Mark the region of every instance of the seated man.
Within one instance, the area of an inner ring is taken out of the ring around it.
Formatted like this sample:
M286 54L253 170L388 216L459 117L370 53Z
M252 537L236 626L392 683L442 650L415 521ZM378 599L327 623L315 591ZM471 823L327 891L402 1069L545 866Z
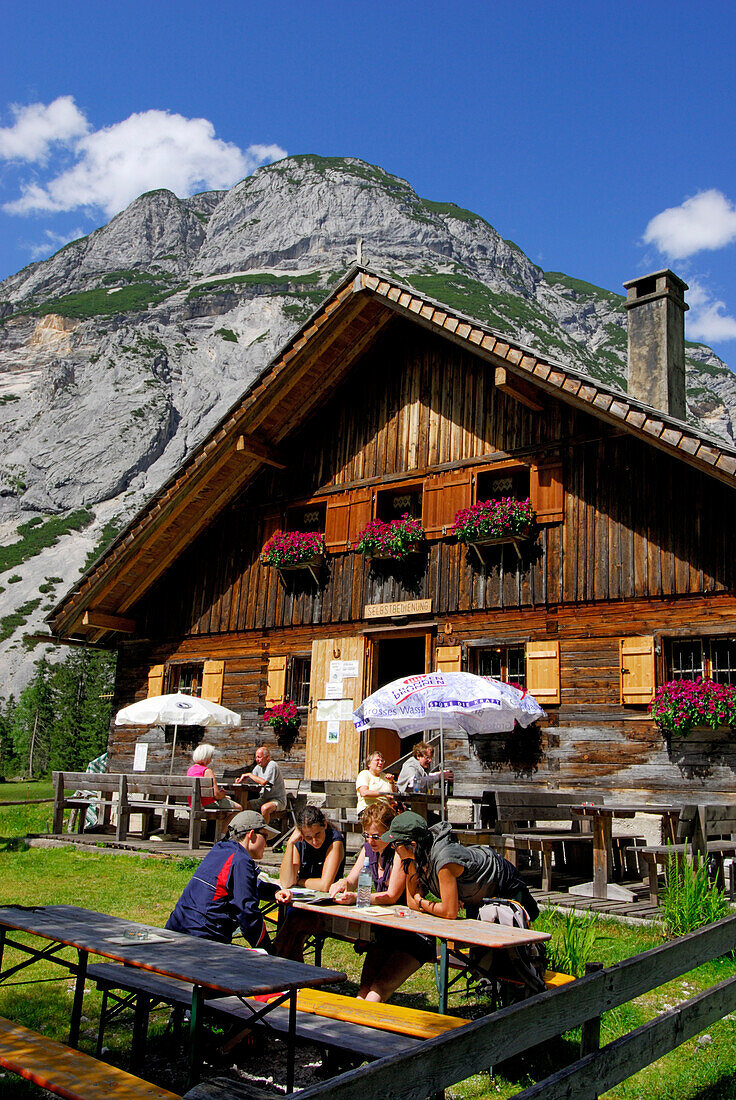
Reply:
M238 778L237 783L252 782L262 788L256 799L249 800L248 807L261 813L267 824L274 812L286 810L286 794L284 782L279 766L271 759L269 748L262 746L256 750L255 755L256 764L252 772L245 772Z
M433 747L424 742L420 742L412 748L412 755L402 766L398 780L398 788L400 793L415 792L419 793L428 791L440 780L441 771L430 772L432 764L434 751ZM450 769L444 772L445 780L451 779L454 775Z
M229 944L238 925L250 946L270 947L270 941L259 909L258 868L255 861L262 858L267 839L276 835L276 831L268 827L262 815L256 811L246 810L235 815L230 824L227 838L214 845L195 871L165 925L167 929Z

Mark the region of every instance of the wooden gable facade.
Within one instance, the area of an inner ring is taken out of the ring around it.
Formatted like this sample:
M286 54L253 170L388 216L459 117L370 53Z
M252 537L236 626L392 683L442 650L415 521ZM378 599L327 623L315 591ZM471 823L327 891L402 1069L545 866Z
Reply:
M729 664L736 642L736 599L733 554L736 508L736 455L678 423L622 397L370 272L358 271L347 280L276 360L196 455L50 616L53 631L61 636L108 640L119 647L117 705L163 690L193 690L243 713L245 729L212 734L225 767L240 767L260 742L268 742L288 774L324 779L355 778L363 752L377 744L391 758L402 751L394 734L378 731L362 746L348 715L366 694L390 678L438 668L474 671L522 682L546 708L549 718L531 731L479 740L451 739L447 748L461 790L520 782L570 789L595 785L620 792L736 792L736 754L725 732L666 743L646 713L655 690L683 659ZM456 511L501 490L530 495L538 520L532 539L476 550L461 545L451 534ZM354 546L367 521L405 509L423 518L426 546L404 564L364 559ZM263 545L276 529L306 525L325 534L327 558L314 573L282 573L260 561ZM262 718L265 705L290 698L300 706L303 721L296 743L279 747ZM138 730L111 733L111 767L129 767ZM165 766L167 746L152 741L148 766Z

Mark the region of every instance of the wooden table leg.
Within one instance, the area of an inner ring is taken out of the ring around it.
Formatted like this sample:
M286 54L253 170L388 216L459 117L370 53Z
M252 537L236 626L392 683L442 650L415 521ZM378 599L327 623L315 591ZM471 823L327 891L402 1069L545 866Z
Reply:
M595 814L593 818L593 842L594 853L593 897L606 900L611 857L612 819L608 814Z

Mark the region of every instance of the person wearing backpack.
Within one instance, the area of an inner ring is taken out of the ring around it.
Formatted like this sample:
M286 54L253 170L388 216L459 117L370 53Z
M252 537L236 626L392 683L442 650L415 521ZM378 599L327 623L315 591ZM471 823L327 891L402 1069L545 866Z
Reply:
M408 811L396 816L381 839L394 845L407 877L406 894L409 907L416 911L447 919L456 919L463 908L467 917L528 927L539 914L538 905L515 867L488 845L461 845L448 822L440 822L430 827L424 819L414 812ZM542 977L544 970L542 955L539 968L529 953L520 948L512 951L520 979L529 992L542 992L545 987ZM440 900L434 901L426 897L430 893ZM481 964L478 969L485 971L486 967ZM491 962L484 957L482 963Z

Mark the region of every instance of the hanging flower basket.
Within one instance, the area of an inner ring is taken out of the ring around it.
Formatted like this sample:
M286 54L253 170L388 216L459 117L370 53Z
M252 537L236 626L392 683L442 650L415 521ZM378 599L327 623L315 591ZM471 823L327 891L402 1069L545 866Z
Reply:
M736 728L736 686L721 684L699 677L694 680L671 681L661 686L649 708L649 712L659 729L667 736L688 736L694 729L706 727L716 730L726 727Z
M455 517L453 532L458 541L474 549L482 562L479 548L509 543L514 545L517 555L521 556L519 543L530 537L536 518L529 499L519 500L509 497L477 502L469 508L458 511Z
M389 521L377 519L370 522L361 533L355 547L356 551L367 557L395 561L402 561L419 550L425 534L419 519L410 517L406 512L401 518Z
M296 738L301 721L296 705L292 700L266 709L264 713L264 720L273 728L280 746L286 751L290 751Z
M316 579L316 574L324 559L325 549L322 533L313 532L277 531L263 548L261 559L264 564L284 572L299 570L309 570Z

